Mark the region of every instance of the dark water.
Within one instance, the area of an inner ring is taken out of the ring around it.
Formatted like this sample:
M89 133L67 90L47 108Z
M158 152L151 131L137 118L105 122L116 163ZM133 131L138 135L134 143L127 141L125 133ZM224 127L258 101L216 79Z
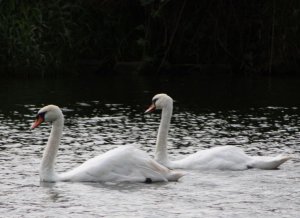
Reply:
M217 79L182 77L177 76L172 78L165 77L149 78L132 76L128 78L119 77L86 78L78 80L65 79L44 81L8 80L0 82L0 99L2 103L0 110L0 176L1 180L0 209L0 217L183 217L297 217L300 212L300 164L299 160L300 146L300 79L285 79L231 80L224 78ZM160 117L158 113L144 115L143 112L149 104L153 95L159 92L167 92L176 100L169 139L169 153L174 160L202 149L230 144L242 147L249 155L273 155L284 153L296 157L281 166L279 170L266 171L262 170L234 171L192 171L178 182L151 184L105 183L60 183L48 184L39 182L38 170L42 154L50 129L46 123L36 130L30 132L29 128L38 109L44 105L52 103L61 106L66 118L63 138L57 159L57 171L62 172L72 168L92 157L119 146L135 142L139 148L153 154L156 134Z

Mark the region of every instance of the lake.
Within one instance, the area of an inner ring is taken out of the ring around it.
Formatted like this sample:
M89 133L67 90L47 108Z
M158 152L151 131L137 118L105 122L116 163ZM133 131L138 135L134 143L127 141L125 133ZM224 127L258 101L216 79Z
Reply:
M83 77L76 79L66 78L43 80L39 79L21 80L1 79L0 84L0 176L1 180L0 217L250 217L297 217L300 213L300 91L300 78L262 78L232 79L224 77L211 78L203 76L183 75L168 75L147 77L133 75L103 76ZM41 106L54 103L61 107L65 116L64 132L57 159L56 171L61 172L71 169L84 161L111 149L135 142L137 147L153 155L156 135L160 119L160 113L143 114L155 93L166 92L175 100L169 140L169 156L175 160L202 149L226 145L233 145L243 148L248 155L268 155L287 154L296 158L286 162L277 170L216 171L191 171L178 182L145 184L117 183L69 183L65 182L51 183L40 183L38 174L39 164L51 127L45 123L33 131L29 128Z

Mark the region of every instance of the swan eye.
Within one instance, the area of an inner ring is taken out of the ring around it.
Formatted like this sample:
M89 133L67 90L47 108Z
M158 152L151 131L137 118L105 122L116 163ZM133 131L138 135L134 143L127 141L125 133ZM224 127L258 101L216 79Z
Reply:
M156 98L152 100L152 102L155 106L157 100L159 99L157 98Z
M40 112L42 113L38 113L36 117L37 118L41 117L44 121L46 112Z

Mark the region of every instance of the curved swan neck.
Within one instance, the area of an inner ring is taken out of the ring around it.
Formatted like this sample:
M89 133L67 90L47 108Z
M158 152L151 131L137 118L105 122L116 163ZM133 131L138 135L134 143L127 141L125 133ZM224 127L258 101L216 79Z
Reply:
M167 141L170 124L171 117L172 115L173 107L172 102L162 109L160 126L159 127L156 143L155 159L159 162L162 163L166 163L168 162L167 149Z
M52 127L51 131L46 147L44 151L42 160L40 168L40 180L43 181L55 181L56 177L57 177L54 168L57 153L62 135L63 128L64 124L64 120L63 115L61 117L52 123Z

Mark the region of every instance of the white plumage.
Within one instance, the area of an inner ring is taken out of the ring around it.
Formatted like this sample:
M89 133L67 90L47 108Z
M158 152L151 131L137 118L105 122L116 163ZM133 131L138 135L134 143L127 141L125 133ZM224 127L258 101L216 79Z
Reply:
M169 169L161 165L153 159L146 153L138 149L131 145L123 146L112 150L88 160L76 168L68 172L60 174L57 174L54 169L55 161L64 125L64 118L60 108L54 105L49 105L39 110L35 121L32 125L32 129L37 127L44 121L52 123L52 128L43 156L40 168L40 180L47 182L65 181L86 182L100 182L104 181L131 182L147 182L170 181L176 181L185 174L183 172L175 171Z
M289 156L279 155L275 157L261 156L248 156L241 148L233 146L221 146L199 151L180 160L175 161L171 161L168 159L167 148L167 140L173 108L173 99L169 96L165 94L158 94L153 97L151 106L145 112L150 112L156 109L162 109L161 121L158 132L156 144L155 159L160 163L167 167L174 169L197 169L206 170L210 169L233 170L245 170L250 168L269 169L275 169L290 158Z

